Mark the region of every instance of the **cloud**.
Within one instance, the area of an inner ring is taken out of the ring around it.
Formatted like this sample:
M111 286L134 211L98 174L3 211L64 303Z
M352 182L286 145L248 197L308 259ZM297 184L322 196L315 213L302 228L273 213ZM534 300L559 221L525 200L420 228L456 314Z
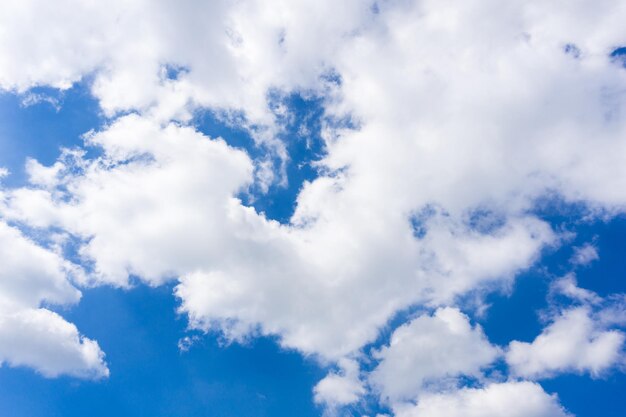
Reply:
M397 410L395 414L396 417L499 417L503 416L518 417L565 417L570 415L558 404L556 396L546 394L538 384L527 382L507 382L491 384L483 388L468 388L447 393L436 393L425 396L415 406L407 405Z
M104 355L97 343L79 334L76 326L64 320L60 315L42 307L42 305L66 305L76 303L80 297L80 292L69 282L69 277L80 272L58 255L35 244L16 229L0 221L0 295L0 364L32 367L46 377L53 377L63 374L84 378L98 378L108 376L109 371L104 361Z
M0 87L9 90L25 91L32 86L47 85L65 89L86 76L92 77L91 89L107 116L136 109L166 121L171 118L188 119L195 107L219 108L234 112L244 111L249 123L271 125L274 117L266 101L269 90L292 90L317 87L320 75L331 68L323 63L336 49L334 42L319 42L320 38L339 39L359 28L370 15L369 5L357 0L345 1L340 6L328 1L270 2L263 0L236 2L220 0L209 3L189 2L175 4L165 1L113 1L103 4L66 0L53 7L41 0L29 0L4 8L0 24L6 29L1 36L0 57L6 57L0 73ZM33 27L50 34L44 42L25 28ZM271 136L260 135L259 140L271 140ZM172 67L184 70L172 72Z
M129 274L135 274L155 286L178 274L191 271L211 261L211 253L217 258L219 248L229 236L224 227L234 193L252 179L252 164L244 153L230 148L221 140L210 140L192 129L170 125L164 128L146 119L132 115L117 120L105 131L88 137L89 144L103 147L104 156L94 161L84 161L80 155L70 155L49 168L42 168L29 161L30 177L37 187L17 190L11 194L11 214L20 219L37 224L47 220L47 225L60 227L89 241L80 248L81 257L95 261L89 283L108 283L118 286L128 286ZM59 171L63 171L61 182L53 190L41 187L46 172L59 176ZM75 176L69 172L80 172Z
M30 92L23 95L21 102L21 106L28 107L44 103L49 105L58 112L61 108L61 104L59 99L55 97L49 95L43 94L39 94Z
M381 397L395 403L404 400L412 400L421 396L423 391L436 391L442 387L456 386L458 378L462 376L481 378L483 369L496 360L500 354L499 349L489 343L480 326L472 326L468 318L457 309L448 307L439 309L432 315L423 315L401 326L395 330L388 345L375 352L373 356L381 361L369 376L369 381L380 393Z
M341 368L340 372L331 372L319 382L314 388L314 399L316 403L323 404L330 409L348 405L355 403L368 392L367 391L362 380L360 379L358 362L354 360L343 359L338 362Z
M612 368L624 365L624 344L626 336L619 328L626 324L623 313L625 304L623 295L612 295L606 299L589 290L578 287L575 276L570 274L552 283L550 290L550 300L549 325L531 342L511 341L506 354L506 360L514 375L532 379L547 378L563 373L588 373L595 377L599 377ZM570 305L564 303L556 297L561 295L570 301Z
M604 325L593 317L588 307L576 307L563 312L538 336L532 343L514 341L510 343L506 356L506 360L514 374L526 378L543 378L566 372L589 373L593 376L599 376L604 372L612 367L623 363L623 347L626 336L620 330L606 329Z
M104 355L97 342L80 335L75 325L64 320L61 316L47 309L23 309L13 313L0 315L0 337L2 341L0 348L0 362L5 362L11 366L26 366L34 368L45 377L56 377L60 375L68 375L81 378L97 379L109 376L109 371L104 360Z
M551 283L550 288L549 295L553 297L560 295L564 296L570 299L584 304L595 305L601 304L604 300L592 291L582 288L578 286L576 277L572 272L563 277L558 279Z
M597 248L593 245L588 243L582 246L574 248L574 252L570 260L571 264L583 266L587 265L594 261L599 259Z

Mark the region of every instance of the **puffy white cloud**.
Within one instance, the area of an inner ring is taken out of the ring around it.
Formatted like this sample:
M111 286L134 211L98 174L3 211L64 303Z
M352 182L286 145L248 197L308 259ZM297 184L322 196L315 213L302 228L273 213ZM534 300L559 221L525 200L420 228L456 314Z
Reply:
M535 198L555 192L571 200L580 200L607 208L622 208L626 198L618 189L623 189L624 167L619 157L624 151L623 99L624 71L607 57L611 46L623 40L626 36L614 17L624 12L609 1L591 15L572 8L557 13L575 21L588 20L584 26L597 25L602 28L583 33L579 26L547 26L539 10L552 8L552 2L509 2L505 5L492 1L446 1L405 2L382 12L373 29L348 40L346 48L337 60L337 68L344 81L336 112L346 111L363 122L361 130L345 132L340 139L329 144L328 166L337 168L348 166L354 182L362 180L372 195L385 194L387 202L401 201L410 206L420 207L428 203L439 204L453 216L472 208L484 208L508 214L531 207ZM587 55L575 59L562 51L568 42L584 44ZM486 15L499 17L476 28L476 21ZM596 45L582 39L596 39Z
M314 388L314 398L316 403L324 404L330 409L355 403L367 392L359 374L359 364L354 360L343 359L338 362L341 368L340 372L331 372L318 383Z
M482 378L482 369L492 363L500 354L499 349L491 345L478 325L472 327L468 318L456 308L440 308L432 315L423 315L396 329L392 335L389 344L374 354L375 358L380 359L380 363L369 376L370 383L380 392L381 397L394 403L403 400L414 400L425 390L436 390L450 385L454 387L459 376Z
M35 369L46 377L56 377L63 374L81 378L95 379L108 377L109 371L104 361L104 355L97 342L80 335L75 325L66 321L59 315L46 309L24 309L10 313L0 314L0 363L5 362L11 366L27 366Z
M194 1L179 2L134 0L102 3L64 0L53 6L42 0L27 0L18 4L2 4L0 44L0 87L22 91L37 85L50 85L64 89L89 74L93 77L92 90L106 114L112 115L124 110L139 109L162 119L191 117L189 111L196 106L214 107L237 112L243 109L250 123L272 124L273 116L266 100L269 91L316 87L320 75L332 67L324 62L335 52L337 42L319 42L320 38L339 39L358 29L371 15L369 3L358 0L346 1L339 5L326 1L300 0L296 2L256 0L241 2L222 0L206 3ZM28 28L34 27L47 35L44 41Z
M155 285L185 272L189 272L220 258L220 246L229 247L224 239L232 239L225 224L234 203L233 194L252 180L252 164L244 153L230 148L221 140L210 140L192 129L171 125L162 128L154 122L132 115L119 119L104 132L88 137L89 143L103 146L104 156L96 161L86 162L77 155L71 155L50 168L41 168L30 162L31 182L36 172L36 185L40 184L41 172L64 170L62 182L57 188L50 190L40 187L16 190L10 194L11 204L9 214L34 224L45 221L50 225L63 227L74 234L89 240L79 251L82 256L95 262L91 282L127 286L129 274L134 274ZM69 174L72 169L84 173L76 176Z
M614 295L604 299L592 291L578 287L575 276L570 274L555 281L550 287L551 307L549 318L550 322L532 342L511 341L506 354L506 360L513 374L527 378L547 378L564 372L589 373L596 378L612 368L625 365L624 344L626 336L619 328L626 324L624 312L626 304L623 295ZM555 300L558 295L564 296L575 304L565 308Z
M284 346L297 348L306 353L318 353L330 358L343 356L358 349L364 344L375 339L379 328L384 325L394 312L417 302L427 302L456 294L471 287L468 282L479 283L514 274L517 265L506 264L505 268L478 265L478 260L511 242L511 251L503 250L502 256L515 256L523 262L528 262L527 254L513 251L513 243L519 237L509 230L500 237L471 236L464 240L459 239L451 245L429 247L414 243L408 229L398 235L385 233L381 230L370 230L381 226L354 219L356 223L341 226L337 223L322 223L309 229L277 230L283 238L266 234L264 249L255 248L250 252L259 253L272 262L238 263L232 269L212 272L198 272L181 277L176 293L182 299L182 311L189 313L191 325L207 330L221 327L234 337L239 337L260 325L262 333L280 334ZM454 255L454 264L443 257L450 252ZM442 266L435 263L439 261L437 249L442 251ZM528 242L536 249L540 243ZM395 261L390 271L389 258Z
M104 361L104 355L96 342L80 335L76 327L54 312L40 307L44 305L63 305L75 303L80 299L80 293L68 280L69 276L81 272L58 255L35 244L16 229L0 220L0 364L6 363L11 366L30 366L45 376L50 377L66 374L84 378L96 378L108 376L108 369Z
M415 405L405 405L394 412L396 417L499 417L503 416L518 417L565 417L570 415L559 405L556 396L547 394L538 384L527 382L508 382L490 384L483 388L470 388L444 393L435 393L426 395Z
M566 310L544 329L540 335L531 343L515 341L511 342L506 355L506 359L514 374L528 378L537 378L548 377L563 372L588 372L594 376L598 376L604 371L623 362L623 346L626 337L622 331L606 329L602 322L594 319L589 308L584 306Z
M80 297L80 292L70 284L67 278L67 274L72 272L72 266L56 254L42 248L26 238L16 229L0 221L0 273L2 277L0 281L0 311L4 312L12 308L36 307L43 301L53 304L67 304L77 302Z

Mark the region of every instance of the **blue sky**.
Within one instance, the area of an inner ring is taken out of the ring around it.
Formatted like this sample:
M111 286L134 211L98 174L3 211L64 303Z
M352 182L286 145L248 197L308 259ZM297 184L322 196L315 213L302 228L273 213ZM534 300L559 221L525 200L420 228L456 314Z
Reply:
M52 9L37 0L0 8L0 132L0 387L0 416L207 416L512 417L621 416L626 408L626 262L626 130L625 11L614 0L585 1L564 8L556 2L511 2L507 8L490 1L348 1L339 6L329 1L275 2L264 0L179 4L116 1L106 7L70 1ZM36 27L51 35L48 41L26 29ZM477 16L490 21L477 28Z

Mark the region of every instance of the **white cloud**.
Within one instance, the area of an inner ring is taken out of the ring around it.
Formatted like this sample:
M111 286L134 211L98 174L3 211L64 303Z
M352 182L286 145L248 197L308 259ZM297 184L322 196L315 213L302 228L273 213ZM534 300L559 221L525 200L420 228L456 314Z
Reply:
M314 399L316 403L323 404L330 409L352 404L358 401L367 392L361 379L359 373L359 364L354 360L343 359L339 361L340 372L331 372L319 382L314 388Z
M11 366L27 366L35 369L46 377L56 377L63 374L81 378L95 379L108 377L109 371L104 361L104 355L97 342L80 335L75 325L66 321L59 315L46 309L22 309L14 313L0 314L0 363L5 362Z
M622 293L623 294L614 294L608 297L608 299L604 301L602 308L596 312L597 319L606 326L619 326L623 327L626 326L626 294Z
M337 42L319 42L320 38L339 39L357 30L370 16L370 4L359 0L344 1L340 5L327 1L300 0L296 2L256 0L237 2L225 0L179 3L138 0L87 3L75 0L63 0L53 6L42 0L26 0L17 4L4 4L0 24L5 29L0 36L0 88L23 91L33 86L44 85L65 88L88 75L93 78L91 89L106 114L113 115L126 110L137 109L165 121L171 118L186 120L197 106L218 108L232 112L244 111L249 124L273 125L274 117L266 100L269 91L317 88L320 74L332 68L324 62L335 53ZM29 29L34 27L50 35L43 40ZM184 69L174 77L168 77L167 67ZM279 145L271 136L260 133L258 139Z
M538 384L527 382L507 382L491 384L483 388L472 389L468 388L447 393L436 393L425 396L415 405L405 405L394 412L396 417L500 417L504 416L513 417L565 417L570 415L558 404L556 396L546 394Z
M76 327L54 312L40 307L44 305L65 305L77 302L81 293L69 282L68 277L80 271L54 253L42 248L26 238L17 230L0 221L0 364L6 363L11 366L30 366L45 376L50 377L66 374L84 378L96 378L108 376L108 370L104 361L104 355L96 342L80 335Z
M515 375L528 378L537 378L548 377L565 372L589 373L594 376L598 376L610 368L623 362L623 348L625 337L622 331L606 329L602 322L595 320L589 308L584 306L570 309L563 312L548 326L541 333L532 343L514 341L510 343L506 356L506 360Z
M0 311L5 311L11 308L36 307L43 301L53 304L67 304L77 302L80 297L80 292L70 284L67 278L67 274L72 272L70 264L57 255L42 248L26 238L16 229L0 221L0 263L1 267L0 272L2 278L0 282Z
M34 159L28 158L26 161L25 170L28 175L30 183L45 188L52 188L59 184L59 177L64 167L63 163L59 161L48 167L44 166Z
M30 92L23 95L21 102L21 106L26 107L37 105L43 103L48 104L58 112L61 108L61 104L59 100L52 96L44 94L39 94Z
M575 265L587 265L594 261L599 259L597 248L593 245L588 243L582 246L574 248L574 253L569 261Z
M597 378L607 371L625 364L624 347L626 336L619 328L626 324L624 312L626 304L622 293L604 299L592 291L578 287L575 275L569 274L552 283L550 288L551 304L548 317L550 322L531 343L516 341L511 342L506 353L506 360L514 375L536 379L550 377L567 372L588 373ZM555 298L559 295L567 297L573 304L569 306L562 306Z
M81 159L63 160L50 168L41 168L29 162L31 178L41 185L41 173L64 171L61 187L50 190L44 188L20 189L12 193L10 214L35 224L47 220L48 225L57 225L90 241L80 249L81 256L95 261L94 272L90 278L93 283L109 283L121 286L127 285L129 274L136 274L155 286L182 273L192 271L219 258L220 246L226 245L225 239L231 239L225 225L234 201L233 194L252 180L252 163L244 153L230 148L221 140L210 140L192 129L170 125L164 128L143 118L132 115L119 119L104 132L89 137L88 142L102 146L105 152L103 157L90 163ZM75 177L67 172L73 170L84 173Z
M456 308L439 308L433 315L423 315L396 329L391 337L390 343L374 354L375 358L380 359L380 363L369 376L369 381L380 393L381 397L395 403L399 401L416 399L424 391L435 391L447 386L456 386L458 377L463 376L482 378L482 369L491 364L500 354L499 349L491 345L478 325L472 327L468 318Z
M550 291L551 295L564 295L572 300L593 305L602 303L603 299L592 291L582 288L578 286L576 277L572 272L563 277L554 281L550 286Z

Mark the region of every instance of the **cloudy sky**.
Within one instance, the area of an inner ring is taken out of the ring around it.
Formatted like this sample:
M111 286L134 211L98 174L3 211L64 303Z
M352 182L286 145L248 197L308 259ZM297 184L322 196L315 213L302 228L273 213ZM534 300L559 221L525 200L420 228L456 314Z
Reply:
M174 2L163 0L0 0L0 417L134 416L513 417L621 417L626 406L626 260L626 3L620 0L187 0Z

